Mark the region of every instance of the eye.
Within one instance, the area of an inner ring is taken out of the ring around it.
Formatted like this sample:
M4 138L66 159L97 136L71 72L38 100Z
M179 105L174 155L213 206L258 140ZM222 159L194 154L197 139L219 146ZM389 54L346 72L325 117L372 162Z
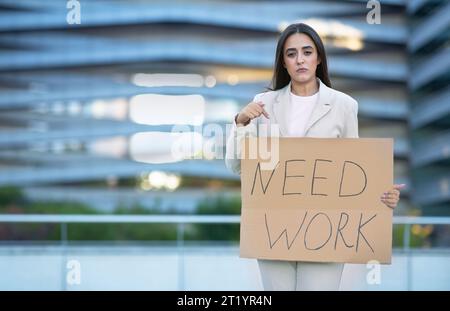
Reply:
M295 53L288 53L287 55L288 57L292 57L295 56Z
M310 51L305 51L304 55L305 54L306 55L310 55L313 53Z

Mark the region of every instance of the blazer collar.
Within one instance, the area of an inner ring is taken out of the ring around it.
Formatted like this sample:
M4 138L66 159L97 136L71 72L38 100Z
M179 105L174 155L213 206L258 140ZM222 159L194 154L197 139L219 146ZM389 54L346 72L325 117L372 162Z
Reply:
M314 107L305 129L305 136L307 136L309 129L320 119L329 112L332 106L332 102L330 96L330 88L325 85L318 77L317 79L319 82L319 91L317 103ZM285 87L279 90L278 94L275 99L274 112L275 116L275 120L278 124L280 131L280 136L288 136L288 131L287 110L288 105L282 103L289 103L291 99L290 93L291 87L291 81Z

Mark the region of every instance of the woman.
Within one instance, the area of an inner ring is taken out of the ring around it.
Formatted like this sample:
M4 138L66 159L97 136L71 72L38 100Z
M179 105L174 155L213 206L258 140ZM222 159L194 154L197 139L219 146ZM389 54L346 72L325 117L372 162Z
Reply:
M318 34L309 25L299 23L288 26L281 35L277 45L274 72L272 80L272 90L264 93L257 94L253 100L236 115L233 128L227 143L226 166L234 172L240 173L240 141L246 136L257 136L256 128L260 124L278 124L281 137L358 138L357 102L349 96L332 88L328 74L327 59L323 44ZM276 260L258 260L263 284L265 290L338 290L344 265L340 263L329 263L299 262ZM388 208L396 208L403 184L394 186L383 194L380 199ZM256 126L246 126L251 123Z

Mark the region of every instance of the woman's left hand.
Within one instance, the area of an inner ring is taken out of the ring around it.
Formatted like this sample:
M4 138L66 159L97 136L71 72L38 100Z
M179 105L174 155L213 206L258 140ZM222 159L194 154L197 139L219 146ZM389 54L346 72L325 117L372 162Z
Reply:
M381 200L384 204L392 209L396 207L400 197L400 189L404 188L406 184L395 184L390 190L381 195Z

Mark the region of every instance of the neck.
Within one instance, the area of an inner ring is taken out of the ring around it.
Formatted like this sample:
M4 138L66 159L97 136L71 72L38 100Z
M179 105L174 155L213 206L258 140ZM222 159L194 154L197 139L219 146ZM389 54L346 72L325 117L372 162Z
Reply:
M317 81L315 77L314 79L305 83L300 83L293 80L291 80L291 92L296 95L301 96L310 96L318 92L319 86Z

